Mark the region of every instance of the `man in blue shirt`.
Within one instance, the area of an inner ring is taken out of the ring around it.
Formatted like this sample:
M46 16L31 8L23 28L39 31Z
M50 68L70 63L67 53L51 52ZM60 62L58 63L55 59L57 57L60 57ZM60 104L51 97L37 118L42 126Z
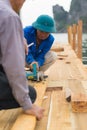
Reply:
M28 26L24 28L24 36L27 41L27 44L29 44L33 43L33 45L29 47L29 51L27 56L26 57L26 64L31 70L32 68L33 63L36 63L38 71L39 70L40 70L44 71L48 69L54 62L56 60L57 56L55 53L56 52L51 52L50 49L53 44L54 40L54 38L52 34L49 33L54 33L56 31L55 26L54 20L48 15L40 15L32 25L33 26Z

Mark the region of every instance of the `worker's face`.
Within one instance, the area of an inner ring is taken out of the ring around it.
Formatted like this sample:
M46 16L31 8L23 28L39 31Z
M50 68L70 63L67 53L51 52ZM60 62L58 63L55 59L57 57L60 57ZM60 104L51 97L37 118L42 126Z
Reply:
M25 1L26 0L10 0L12 7L14 10L14 11L18 13L20 10L22 6Z
M40 40L44 40L47 39L50 33L41 31L39 30L37 30L37 36Z

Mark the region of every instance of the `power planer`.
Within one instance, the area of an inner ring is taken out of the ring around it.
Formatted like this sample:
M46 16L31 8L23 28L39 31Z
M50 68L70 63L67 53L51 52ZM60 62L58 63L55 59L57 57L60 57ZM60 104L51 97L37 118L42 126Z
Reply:
M26 71L26 78L29 80L38 81L42 81L49 76L45 75L44 75L43 71L37 71L37 67L36 64L33 64L32 67L32 71Z

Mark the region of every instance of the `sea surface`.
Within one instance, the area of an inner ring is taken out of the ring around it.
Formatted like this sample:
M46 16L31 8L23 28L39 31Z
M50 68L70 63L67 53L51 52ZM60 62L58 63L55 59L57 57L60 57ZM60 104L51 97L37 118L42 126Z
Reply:
M61 44L65 44L63 43L67 44L68 42L68 37L67 33L53 33L54 38L55 36L55 40L56 44L57 42Z
M68 34L66 33L53 33L53 35L55 38L55 42L53 42L57 44L58 43L63 44L67 44L68 42ZM82 57L83 64L87 65L87 34L83 34L82 37L82 53L83 59Z

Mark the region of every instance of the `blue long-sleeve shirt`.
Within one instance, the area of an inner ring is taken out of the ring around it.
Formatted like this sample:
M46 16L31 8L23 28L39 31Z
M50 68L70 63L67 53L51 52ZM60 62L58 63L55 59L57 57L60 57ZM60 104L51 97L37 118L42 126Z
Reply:
M28 45L29 44L33 42L34 43L30 48L29 46L29 51L27 56L26 57L26 62L29 64L33 62L34 61L38 62L39 67L43 65L45 60L45 58L44 58L46 53L49 51L54 41L54 37L50 34L47 39L41 41L41 43L37 49L36 46L36 29L31 26L28 26L24 28L24 36L27 41Z

